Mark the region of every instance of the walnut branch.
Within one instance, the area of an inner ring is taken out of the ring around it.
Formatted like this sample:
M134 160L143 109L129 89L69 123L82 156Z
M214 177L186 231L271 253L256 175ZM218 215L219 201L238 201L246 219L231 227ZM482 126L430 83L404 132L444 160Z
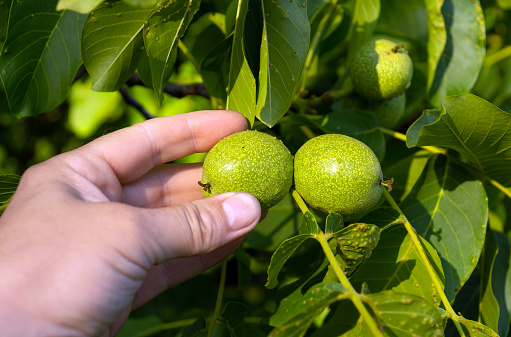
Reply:
M204 97L209 99L210 95L203 83L197 83L185 85L181 85L169 83L166 83L163 90L166 93L174 97L180 98L191 95L196 95ZM131 87L132 86L137 85L146 86L137 74L134 74L127 80L126 84Z

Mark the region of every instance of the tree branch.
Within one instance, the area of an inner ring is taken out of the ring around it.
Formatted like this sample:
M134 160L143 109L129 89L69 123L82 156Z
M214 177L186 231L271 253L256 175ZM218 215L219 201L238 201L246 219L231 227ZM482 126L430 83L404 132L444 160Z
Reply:
M197 83L186 85L181 85L166 83L163 90L166 93L174 97L180 98L191 95L196 95L204 97L208 99L210 98L210 95L203 83ZM136 85L146 86L137 74L133 74L125 83L130 87Z
M125 87L121 87L119 90L125 102L130 105L137 109L146 119L151 119L155 117L149 112L132 96L129 93Z

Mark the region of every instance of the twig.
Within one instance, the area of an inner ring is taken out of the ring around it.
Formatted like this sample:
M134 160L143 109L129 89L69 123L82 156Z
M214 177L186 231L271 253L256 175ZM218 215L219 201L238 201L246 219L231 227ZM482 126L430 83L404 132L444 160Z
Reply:
M447 298L444 291L440 280L427 256L426 252L422 244L416 231L392 196L384 189L383 194L389 204L397 211L398 211L403 221L404 226L410 236L411 239L416 248L420 258L424 264L429 275L432 280L432 284L440 296L442 302L448 315L453 321L459 333L462 337L466 337L460 324L459 316L455 312Z
M85 68L83 66L77 73L74 78L72 83L74 84L74 83L80 79L85 75L87 74L87 72Z
M203 83L197 83L186 85L180 85L168 83L164 87L164 92L174 97L180 98L191 95L196 95L204 97L209 99L210 95Z
M209 99L210 95L203 83L197 83L185 85L179 85L175 84L167 83L164 87L163 91L168 94L174 97L181 98L190 95L196 95L204 97ZM126 85L129 87L137 85L146 86L142 80L140 79L139 75L135 73L126 81Z
M137 109L146 119L151 119L155 117L149 112L132 96L129 93L125 87L121 87L119 90L125 102L130 105Z

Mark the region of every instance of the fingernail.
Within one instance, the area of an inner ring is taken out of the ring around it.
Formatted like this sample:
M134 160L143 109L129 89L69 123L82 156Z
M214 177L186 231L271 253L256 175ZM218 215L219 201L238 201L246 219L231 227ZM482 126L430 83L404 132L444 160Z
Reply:
M258 200L246 193L236 193L226 199L225 199L222 205L227 218L228 222L232 229L236 231L251 225L257 221L260 213L260 206Z

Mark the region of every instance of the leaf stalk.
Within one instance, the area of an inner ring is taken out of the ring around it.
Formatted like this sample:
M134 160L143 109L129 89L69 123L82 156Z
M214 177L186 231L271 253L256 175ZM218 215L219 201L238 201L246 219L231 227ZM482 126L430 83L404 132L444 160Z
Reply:
M208 330L207 337L211 337L216 323L220 316L225 286L226 276L227 264L227 260L224 260L221 265L221 270L220 281L216 302L215 307Z
M430 276L437 291L440 295L441 300L446 310L448 315L453 321L461 337L466 337L460 325L460 317L455 312L446 296L441 283L431 263L428 258L425 250L421 243L416 231L413 227L389 192L383 189L383 193L387 201L395 210L399 212L403 221L402 223L410 236L419 253L420 258L425 265Z
M331 267L334 271L340 282L344 287L348 289L348 295L350 299L353 303L359 312L363 320L367 325L371 332L373 336L379 336L383 337L383 334L375 320L373 316L369 312L362 301L359 293L355 290L346 276L339 265L332 251L329 246L326 235L322 232L314 237L320 244L329 262Z

